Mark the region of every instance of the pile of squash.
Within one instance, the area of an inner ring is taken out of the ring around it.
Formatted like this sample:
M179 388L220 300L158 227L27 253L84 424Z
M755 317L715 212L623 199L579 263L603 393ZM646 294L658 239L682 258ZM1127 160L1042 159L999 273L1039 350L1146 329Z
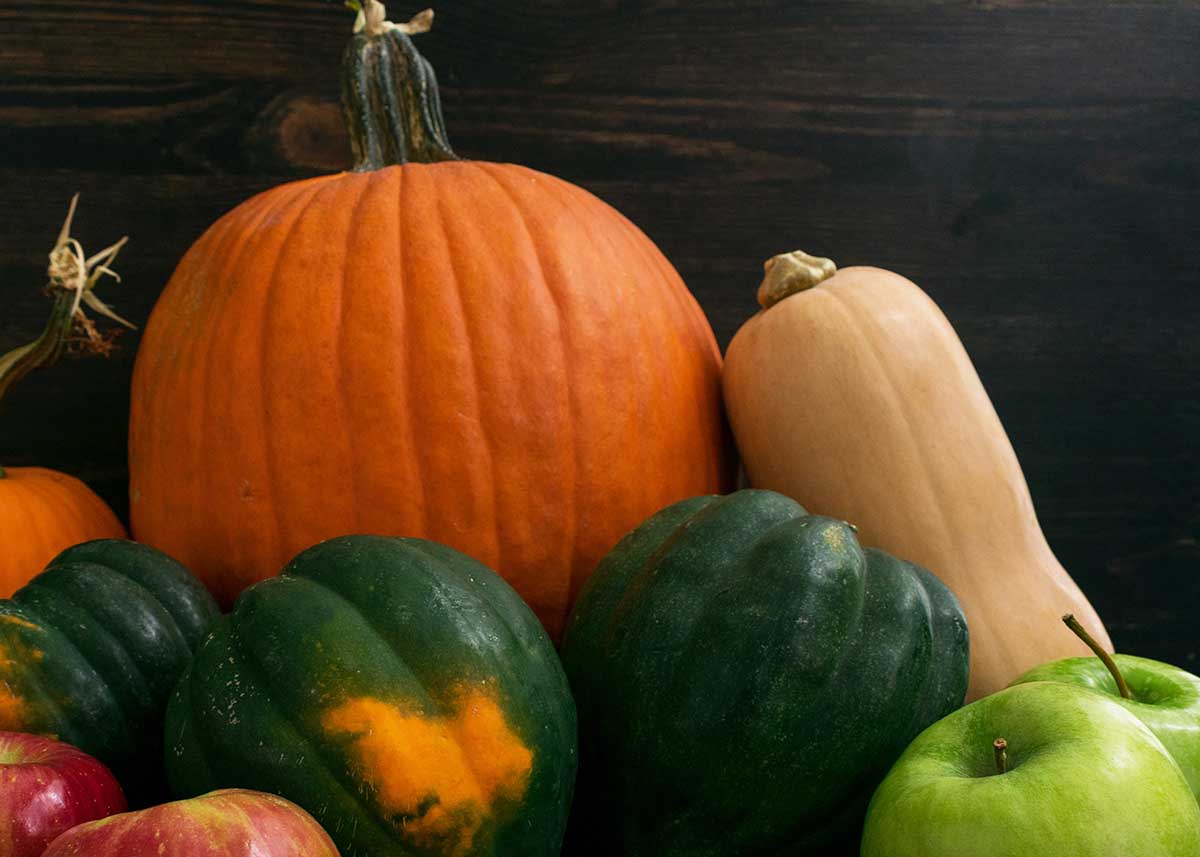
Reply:
M920 288L896 274L789 252L768 262L755 314L722 357L700 307L654 243L615 210L574 184L520 166L457 159L446 138L434 74L409 37L428 28L428 14L397 26L368 0L345 56L345 110L358 162L351 171L272 188L224 215L187 252L150 317L134 367L129 455L132 543L109 510L76 479L35 469L0 470L0 653L0 729L58 736L109 765L136 806L233 787L279 794L310 812L346 857L514 855L623 854L639 857L713 857L854 849L872 790L912 739L933 722L1046 661L1087 650L1044 629L1072 611L1109 647L1097 615L1046 546L1015 454L956 334ZM58 354L112 256L88 261L81 252L55 286L56 313L41 340L0 359L0 391ZM752 489L732 492L739 458Z

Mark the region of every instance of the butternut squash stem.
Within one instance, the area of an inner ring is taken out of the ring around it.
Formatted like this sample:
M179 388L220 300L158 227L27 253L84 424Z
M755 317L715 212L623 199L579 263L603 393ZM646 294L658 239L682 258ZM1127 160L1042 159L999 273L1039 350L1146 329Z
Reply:
M761 307L765 310L792 295L813 288L837 273L836 264L828 258L812 256L801 250L777 255L764 262L764 276L756 296Z
M996 738L993 744L995 768L998 774L1003 774L1007 772L1007 743L1005 738Z
M1123 676L1114 660L1082 626L1072 614L1066 614L1061 618L1067 627L1095 653L1101 660L1112 675L1122 698L1127 699L1133 699L1132 694Z

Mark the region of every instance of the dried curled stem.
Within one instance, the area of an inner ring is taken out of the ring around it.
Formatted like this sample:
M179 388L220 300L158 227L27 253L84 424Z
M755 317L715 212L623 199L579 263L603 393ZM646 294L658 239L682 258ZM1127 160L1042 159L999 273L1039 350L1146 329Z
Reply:
M108 355L114 348L114 334L103 334L84 310L85 306L98 314L131 328L135 326L115 312L95 295L94 288L104 275L120 279L111 266L127 237L91 256L86 255L80 243L69 234L78 201L76 193L55 245L49 254L48 281L44 290L54 298L50 316L41 335L33 341L0 355L0 401L14 384L33 370L52 365L68 350L83 353Z
M354 27L354 33L364 32L370 36L377 36L394 29L409 35L414 35L427 32L432 29L434 14L433 9L428 8L416 14L406 23L397 24L388 20L385 5L377 0L366 0L362 3L352 0L348 0L346 5L358 12Z
M79 197L78 192L72 198L67 216L54 246L49 255L47 292L53 294L60 291L71 293L74 298L69 312L72 323L71 334L66 340L75 350L106 355L112 352L115 334L102 334L84 311L84 305L100 315L131 329L136 329L135 325L119 315L95 294L94 288L105 274L119 282L121 278L111 266L119 252L128 240L128 235L92 256L86 255L79 241L71 236L70 232Z

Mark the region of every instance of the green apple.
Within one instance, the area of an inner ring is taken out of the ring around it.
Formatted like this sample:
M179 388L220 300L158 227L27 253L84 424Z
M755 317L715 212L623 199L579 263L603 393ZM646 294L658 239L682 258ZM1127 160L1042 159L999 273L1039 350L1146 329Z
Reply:
M1161 857L1195 857L1200 854L1200 809L1180 768L1153 733L1129 711L1106 696L1062 683L1039 682L1016 685L977 701L935 723L917 737L893 767L870 801L861 852L862 857Z
M1018 679L1014 684L1038 681L1056 681L1080 686L1108 695L1132 713L1152 730L1179 764L1195 795L1200 799L1200 678L1175 666L1153 660L1124 655L1108 656L1069 614L1063 621L1097 653L1097 658L1077 657L1050 662L1035 668Z

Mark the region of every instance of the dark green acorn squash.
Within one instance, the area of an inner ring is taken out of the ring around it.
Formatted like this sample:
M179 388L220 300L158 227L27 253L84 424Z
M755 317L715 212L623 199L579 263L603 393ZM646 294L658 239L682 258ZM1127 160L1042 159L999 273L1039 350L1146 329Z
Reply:
M576 768L576 713L560 663L545 630L515 592L487 567L445 546L417 539L353 536L326 541L300 554L279 576L249 587L199 651L171 700L167 720L169 780L181 798L223 787L242 787L278 793L305 808L324 825L345 857L401 855L548 857L559 854Z
M869 795L904 748L923 728L962 705L968 683L967 626L955 597L931 573L879 551L862 549L850 524L809 514L795 502L774 492L747 490L723 497L700 497L680 502L653 516L616 546L585 585L569 620L562 655L578 707L582 758L568 853L634 857L726 857L817 854L855 847Z
M163 796L162 728L167 699L197 646L219 613L216 603L202 585L178 562L151 547L123 540L96 540L69 548L10 599L0 601L0 729L50 735L71 744L100 759L113 770L133 805Z

